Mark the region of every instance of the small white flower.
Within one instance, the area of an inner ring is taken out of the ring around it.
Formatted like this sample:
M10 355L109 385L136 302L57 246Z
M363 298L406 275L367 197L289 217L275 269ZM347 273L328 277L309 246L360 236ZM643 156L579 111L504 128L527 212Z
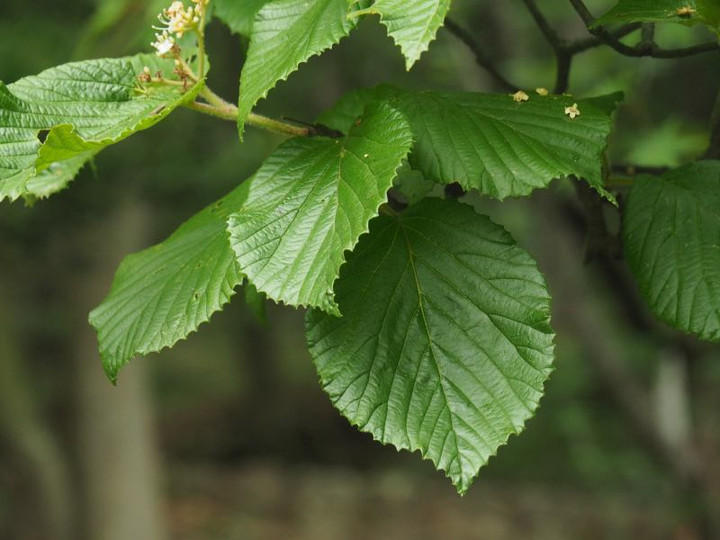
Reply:
M535 90L538 95L543 96L547 96L549 95L549 91L545 88L543 87L539 87Z
M675 12L677 16L687 18L691 17L697 13L696 8L695 10L692 6L688 5L683 7L678 8Z
M161 34L155 33L156 42L151 43L152 47L156 49L156 54L162 57L171 52L175 45L175 41L173 37L169 35L167 31L166 31Z
M157 17L162 26L154 28L158 30L172 34L179 38L183 37L184 33L196 30L204 15L207 4L206 0L192 1L196 4L195 8L191 6L186 8L182 2L177 0L172 2L170 6L162 11Z
M519 91L512 95L514 101L519 103L522 102L530 100L528 94L521 90L519 90Z
M565 110L565 114L571 118L571 119L575 119L577 117L581 115L581 113L578 107L577 102L570 107L566 107Z

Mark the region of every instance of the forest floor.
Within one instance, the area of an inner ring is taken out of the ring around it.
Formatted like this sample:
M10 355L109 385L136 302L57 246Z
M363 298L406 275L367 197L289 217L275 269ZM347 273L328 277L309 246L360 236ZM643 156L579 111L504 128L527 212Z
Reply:
M286 465L259 462L240 466L175 467L171 472L170 497L166 511L171 525L170 537L177 540L207 540L234 538L246 540L513 540L523 539L554 540L690 539L682 530L671 530L670 517L623 494L611 497L553 488L546 485L506 485L478 480L465 497L460 498L440 475L436 479L420 478L407 472L382 470L365 472L329 467Z

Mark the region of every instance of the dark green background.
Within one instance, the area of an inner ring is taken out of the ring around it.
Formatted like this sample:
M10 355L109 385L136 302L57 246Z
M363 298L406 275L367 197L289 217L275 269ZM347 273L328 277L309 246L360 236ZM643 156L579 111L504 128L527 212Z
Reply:
M322 392L304 344L302 313L269 304L266 324L257 322L239 294L227 309L174 349L133 362L114 389L103 377L87 312L104 298L121 257L164 239L184 220L252 174L281 138L251 129L240 146L233 125L181 109L160 125L105 151L64 192L31 208L19 203L0 205L0 538L17 539L328 539L624 539L702 539L703 523L718 509L698 507L695 491L632 420L633 408L617 401L625 389L640 402L646 419L669 429L690 421L691 430L679 436L704 458L702 473L712 493L720 492L720 356L717 348L692 344L690 361L675 345L675 334L663 327L640 333L597 264L585 264L585 241L573 222L574 194L568 183L558 181L548 193L500 204L473 197L472 201L510 229L538 259L555 297L553 315L558 333L557 364L536 418L491 461L464 499L421 457L382 447L347 425ZM717 53L684 60L629 59L602 48L576 58L570 92L583 97L622 89L627 95L610 148L614 163L674 167L704 152L709 121L720 79ZM347 90L388 81L414 88L494 91L493 81L477 66L466 47L444 29L411 73L376 19L370 19L333 51L311 61L274 91L259 111L309 122ZM71 60L148 51L153 7L141 0L28 1L4 0L0 15L0 80L7 82ZM553 85L554 57L520 0L456 0L450 15L474 35L506 75L526 89ZM233 101L246 45L215 20L208 29L212 88ZM587 35L568 2L544 0L538 3L565 37ZM658 28L658 40L670 47L709 38L707 31L670 25ZM597 16L613 2L597 0L587 3ZM607 219L616 224L619 216L610 209ZM688 405L688 416L672 399ZM611 365L624 369L619 380Z

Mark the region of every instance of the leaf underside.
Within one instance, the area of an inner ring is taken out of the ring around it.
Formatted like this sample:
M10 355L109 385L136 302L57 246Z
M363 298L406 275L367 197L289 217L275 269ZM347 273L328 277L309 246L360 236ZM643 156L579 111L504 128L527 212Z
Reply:
M241 206L247 197L249 183L245 182L224 198L203 210L185 223L171 236L160 244L126 258L118 269L109 295L89 316L90 323L97 330L101 356L106 373L114 382L120 369L134 357L159 351L188 336L228 302L243 277L229 244L226 228L226 217Z
M615 200L604 188L602 164L612 123L611 118L612 106L622 98L620 94L585 101L563 96L531 96L528 102L516 103L510 95L439 92L409 92L385 85L352 93L341 99L335 107L321 116L319 121L341 131L346 130L365 105L375 100L388 101L406 115L413 130L415 145L409 162L431 180L445 184L458 183L467 190L475 189L486 195L500 199L528 195L535 189L547 187L553 179L570 176L581 178L609 200ZM573 120L565 114L565 108L576 103L582 113Z
M153 73L160 70L165 77L172 78L173 60L162 60L153 55L138 55L129 58L92 60L66 64L17 81L9 85L0 84L0 199L15 200L22 196L45 197L64 188L88 160L105 147L157 123L183 102L193 99L199 87L186 91L180 86L156 86L139 93L137 77L146 65Z
M720 4L715 0L621 0L610 11L595 21L593 26L639 22L657 23L664 22L673 22L687 25L704 24L717 32L720 31Z
M549 298L542 276L533 261L502 228L459 202L427 198L398 217L377 217L341 271L335 290L343 317L337 318L315 309L307 314L308 345L323 385L336 407L354 424L380 441L401 449L418 450L449 476L460 493L465 493L480 469L511 434L520 432L537 407L552 366L553 335L549 322Z
M348 135L341 139L318 138L289 140L272 154L254 177L246 204L228 220L232 246L243 271L258 290L267 294L269 298L291 305L316 307L337 314L337 307L333 299L332 286L345 259L345 251L353 248L361 234L366 233L368 221L377 214L378 208L385 200L398 168L410 149L412 138L407 122L399 112L387 105L381 104L370 108Z
M659 177L637 177L631 190L625 214L623 234L626 258L638 282L641 293L659 319L685 332L696 334L703 340L720 342L720 161L703 161L679 168Z

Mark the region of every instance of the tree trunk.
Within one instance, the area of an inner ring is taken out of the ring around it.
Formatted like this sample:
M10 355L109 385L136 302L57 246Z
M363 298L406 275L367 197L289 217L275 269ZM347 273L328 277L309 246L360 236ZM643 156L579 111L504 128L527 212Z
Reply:
M40 511L38 516L33 515L33 522L25 525L32 527L31 535L59 540L69 540L73 538L74 496L68 463L57 437L49 428L43 412L38 406L31 377L26 373L23 353L17 341L18 331L14 326L9 313L7 298L0 293L0 373L0 438L6 438L12 453L17 456L22 477L28 479L27 505Z
M89 259L89 272L81 277L76 286L77 302L76 311L82 315L76 326L74 341L77 380L78 440L83 477L86 538L90 540L160 540L164 538L163 514L160 508L159 456L153 420L153 406L149 390L146 366L141 359L122 371L118 387L113 387L103 373L97 347L96 334L87 322L87 314L106 294L118 262L126 255L141 248L145 242L149 210L133 200L123 204L105 224L91 232L91 237L82 241L88 251L82 255Z

